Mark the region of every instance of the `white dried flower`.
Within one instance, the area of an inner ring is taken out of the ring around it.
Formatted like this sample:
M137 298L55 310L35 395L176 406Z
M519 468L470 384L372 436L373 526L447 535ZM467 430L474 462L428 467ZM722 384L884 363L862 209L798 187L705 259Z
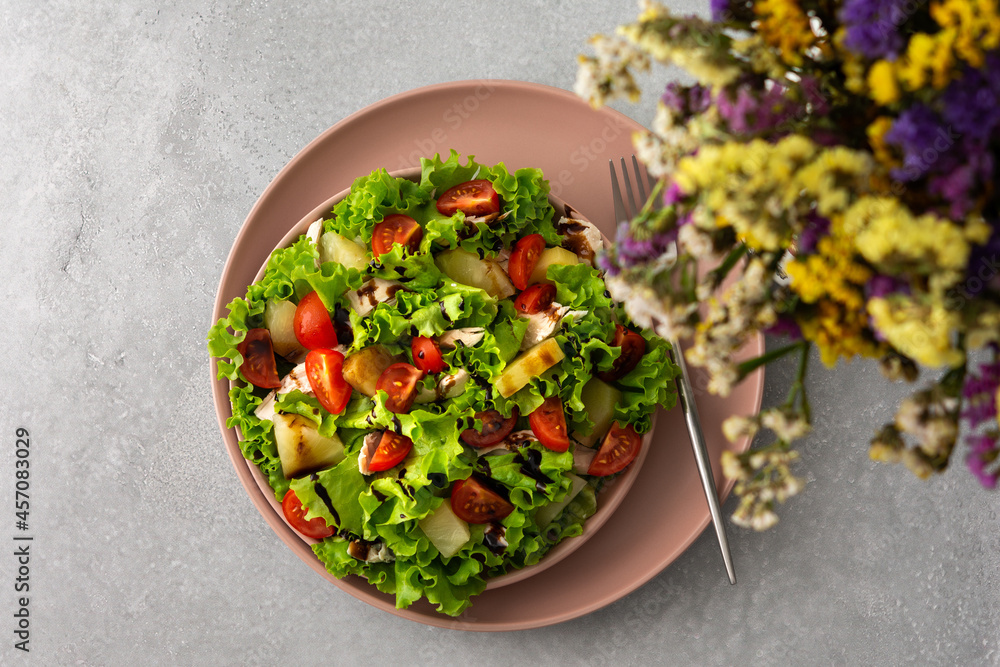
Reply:
M729 442L734 442L744 437L753 438L759 429L760 425L757 419L753 417L731 416L724 421L722 425L722 432Z
M812 429L802 413L778 408L774 408L762 412L760 416L761 425L773 431L779 439L788 442L804 436Z
M688 224L680 227L678 234L678 242L684 249L687 253L696 258L703 259L708 259L713 257L714 253L714 249L711 236L707 233L702 231L695 224Z

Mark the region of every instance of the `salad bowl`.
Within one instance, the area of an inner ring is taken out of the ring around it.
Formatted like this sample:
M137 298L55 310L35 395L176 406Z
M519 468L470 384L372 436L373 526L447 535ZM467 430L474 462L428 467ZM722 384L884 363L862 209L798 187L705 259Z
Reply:
M487 591L522 581L540 573L556 564L584 545L610 518L625 498L645 460L655 431L658 412L653 415L653 426L643 437L640 453L627 469L601 488L597 496L597 511L584 522L582 534L564 539L549 550L538 563L489 578L487 582ZM295 531L285 518L279 501L275 498L266 476L251 462L244 459L247 468L275 515L289 530L277 532L285 543L302 559L308 562L318 560L310 547L318 541ZM283 236L274 249L278 250L289 247L304 234L314 222L329 216L334 206L350 193L351 188L346 188L317 206L307 214ZM590 222L567 202L550 193L548 199L556 214L556 219L560 216ZM390 176L419 182L421 173L420 167L389 171ZM266 260L254 277L254 283L264 276L267 265ZM601 236L604 245L610 242L602 232ZM332 580L332 575L326 574Z
M640 469L652 440L656 416L654 411L650 429L642 438L642 444L638 455L625 470L602 483L596 496L597 510L583 522L581 534L564 538L550 548L538 562L487 578L486 590L491 590L515 583L536 575L553 566L578 549L604 525L622 502ZM266 498L272 512L290 530L277 532L299 557L308 562L318 560L312 548L319 541L294 530L295 526L289 522L265 474L251 461L244 461L262 495ZM347 188L331 197L308 213L284 235L275 247L275 251L289 248L311 229L315 230L317 222L330 217L336 204L349 195L351 188ZM566 218L578 226L588 225L589 221L565 201L549 192L548 201L554 212L554 220ZM419 182L421 174L419 167L389 172L390 177ZM253 282L259 281L264 277L270 258L258 271ZM600 243L607 245L609 240L600 232ZM238 425L234 425L238 439L243 438ZM241 380L231 380L231 388Z

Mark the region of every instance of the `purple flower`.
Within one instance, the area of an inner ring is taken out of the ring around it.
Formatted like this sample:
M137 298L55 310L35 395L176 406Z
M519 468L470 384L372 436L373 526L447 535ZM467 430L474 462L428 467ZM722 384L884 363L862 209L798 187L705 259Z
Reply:
M958 139L950 129L946 128L940 116L924 104L918 103L902 112L885 136L886 142L898 147L903 155L903 166L892 171L892 177L902 181L915 181L930 173L949 173L959 165L955 149Z
M964 407L962 417L968 421L971 428L976 428L986 421L995 421L997 416L996 401L997 390L1000 385L1000 360L995 362L980 364L979 375L969 375L966 379L963 387Z
M867 299L876 298L881 298L896 293L910 294L910 286L905 280L885 275L875 275L866 283L865 290Z
M799 84L805 102L812 106L812 113L818 116L822 116L827 114L829 110L829 104L825 96L822 91L820 83L817 78L810 76L804 76Z
M772 335L783 336L793 341L800 340L802 336L801 328L794 319L786 315L778 316L777 322L773 325L765 330L764 334Z
M673 82L667 85L661 101L669 108L685 119L703 112L708 109L712 99L711 88L697 84L686 86Z
M977 198L982 190L980 186L992 182L994 170L994 156L982 146L964 144L967 162L958 166L949 173L939 175L929 179L928 186L931 193L937 195L950 204L948 211L949 216L956 220L961 220L975 208Z
M663 195L663 202L664 206L670 206L680 203L686 196L685 194L675 182L671 181L669 186L666 189Z
M820 239L828 234L830 225L830 221L826 218L821 216L813 210L806 216L804 228L799 234L796 243L796 252L803 254L810 254L814 252L817 244Z
M1000 447L998 447L996 434L981 434L968 437L966 441L970 448L966 461L970 471L985 488L994 489L1000 477L1000 466L996 465L1000 456Z
M720 115L727 123L730 131L737 135L756 135L776 129L795 116L800 106L786 96L787 89L778 84L763 90L755 83L745 83L724 91L717 97L716 104Z
M995 286L997 275L998 258L1000 258L1000 221L994 219L986 221L991 225L993 230L991 236L985 244L972 246L967 266L965 290L970 296L975 296L985 286ZM977 286L971 278L976 278L979 282L978 289L972 289Z
M741 22L748 23L754 19L754 15L751 8L747 4L746 0L710 0L711 12L712 20L716 22Z
M616 237L616 249L620 266L624 268L644 264L663 255L676 239L677 231L673 229L667 232L655 234L645 239L637 239L631 234L628 223L623 223L619 225Z
M951 82L944 91L942 97L942 118L950 125L948 129L968 140L973 140L979 143L987 143L996 128L1000 123L1000 54L993 52L987 57L985 66L982 70L966 66L961 77Z
M839 17L846 30L844 44L850 49L872 59L883 58L891 61L896 59L906 42L899 29L910 18L907 12L908 0L846 0L840 12Z

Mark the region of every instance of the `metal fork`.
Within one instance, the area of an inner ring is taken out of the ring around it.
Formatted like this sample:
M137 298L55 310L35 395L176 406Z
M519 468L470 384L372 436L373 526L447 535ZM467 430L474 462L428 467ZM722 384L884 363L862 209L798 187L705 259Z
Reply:
M735 572L725 527L719 504L711 465L683 353L678 340L670 340L672 358L682 373L677 379L678 391L698 469L727 572L731 585L736 583ZM625 158L621 158L622 178L629 206L626 210L613 159L609 162L616 223L626 222L636 217L647 200L646 184L653 190L654 180L646 174L645 179L634 154L631 159L636 188L632 184ZM659 207L659 201L652 204Z

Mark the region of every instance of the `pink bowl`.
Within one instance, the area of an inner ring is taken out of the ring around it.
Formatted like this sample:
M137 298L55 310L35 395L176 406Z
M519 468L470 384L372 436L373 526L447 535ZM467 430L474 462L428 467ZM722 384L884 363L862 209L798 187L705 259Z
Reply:
M650 431L643 437L643 446L637 458L628 469L602 488L598 495L598 510L585 522L583 533L578 536L565 539L555 546L537 563L490 579L487 585L487 591L521 581L542 572L568 556L584 544L604 525L621 503L633 483L646 457L655 429L657 413L654 413ZM349 194L351 188L346 188L316 207L289 230L277 245L275 250L290 246L304 234L310 225L317 220L328 216L335 205ZM266 497L273 512L292 530L285 520L280 502L276 499L267 479L256 466L245 460L245 464L261 492ZM292 531L299 541L289 545L301 559L319 562L309 547L317 541ZM550 195L549 199L556 212L556 220L564 212L571 211L575 219L585 219L560 198ZM393 177L419 181L420 168L412 168L390 172ZM255 283L263 277L267 264L266 260L254 278Z

